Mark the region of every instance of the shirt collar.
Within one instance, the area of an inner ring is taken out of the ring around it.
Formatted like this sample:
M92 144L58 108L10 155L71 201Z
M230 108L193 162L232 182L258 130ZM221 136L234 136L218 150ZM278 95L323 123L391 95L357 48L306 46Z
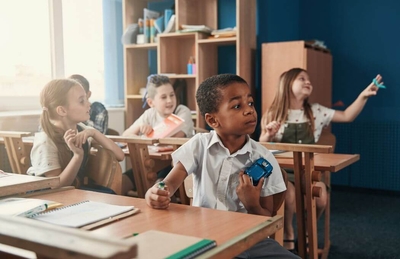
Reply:
M226 149L226 148L220 139L218 135L215 130L210 131L210 133L212 135L211 139L207 147L207 149L210 149L214 144L219 143L220 146ZM251 144L249 140L249 136L247 134L246 138L246 142L244 146L232 155L239 155L249 153L251 154L252 148Z

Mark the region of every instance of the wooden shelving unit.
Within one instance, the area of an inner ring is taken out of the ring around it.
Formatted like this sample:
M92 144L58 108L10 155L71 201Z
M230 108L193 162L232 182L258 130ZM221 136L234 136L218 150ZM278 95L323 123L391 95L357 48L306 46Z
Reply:
M236 46L236 73L245 79L251 87L255 85L254 68L255 64L254 55L256 47L256 37L255 32L256 0L236 0L236 13L231 15L236 19L237 37L209 39L207 34L199 33L179 33L159 34L157 43L135 45L124 45L125 104L126 110L126 127L130 126L144 111L142 97L139 93L141 88L145 87L149 71L149 51L157 51L157 72L167 74L173 83L178 79L184 79L186 83L187 106L192 110L198 110L195 99L195 95L198 85L207 78L218 73L218 46L231 45ZM175 0L176 30L183 24L196 25L205 25L214 29L219 29L217 13L218 0ZM123 0L123 14L124 28L143 17L143 9L147 7L150 1L142 0ZM196 59L197 73L193 75L187 75L187 65L190 55ZM194 116L197 127L205 128L205 123L199 112Z

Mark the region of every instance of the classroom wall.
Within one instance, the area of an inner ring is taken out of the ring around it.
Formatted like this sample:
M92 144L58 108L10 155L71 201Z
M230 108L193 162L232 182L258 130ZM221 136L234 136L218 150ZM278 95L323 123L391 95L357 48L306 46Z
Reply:
M361 157L360 161L336 174L333 174L332 181L335 184L386 190L400 190L400 178L398 171L400 164L398 157L400 150L400 140L398 136L400 125L398 117L399 103L396 98L400 93L400 79L396 77L397 67L400 61L400 52L396 49L400 38L398 27L400 23L400 2L395 0L383 0L378 2L373 0L327 0L323 1L313 0L300 0L296 1L286 0L266 1L258 0L258 53L262 42L269 42L306 39L316 39L323 40L331 51L333 58L333 102L342 101L346 106L337 108L344 109L353 102L358 95L371 81L378 72L382 75L387 89L380 90L377 96L369 100L365 108L356 120L349 124L333 124L332 130L337 138L337 147L336 152L345 153L359 153ZM260 80L257 86L260 92Z

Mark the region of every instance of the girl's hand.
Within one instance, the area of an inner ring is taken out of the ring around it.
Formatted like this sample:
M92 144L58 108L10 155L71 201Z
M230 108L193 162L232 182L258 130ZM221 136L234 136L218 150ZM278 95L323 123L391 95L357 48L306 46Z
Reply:
M269 139L272 139L276 134L280 128L281 126L280 122L274 121L272 121L266 125L266 131Z
M89 137L94 137L95 134L97 130L95 129L86 129L76 134L74 143L75 143L76 146L81 146L86 142Z
M242 171L239 174L239 184L236 189L236 194L237 192L238 197L248 211L250 211L252 207L253 208L260 207L260 195L262 187L264 182L264 178L260 179L260 180L257 186L253 186L253 184L249 176Z
M76 142L76 135L77 135L75 130L70 129L66 131L64 135L64 139L67 145L72 152L77 155L83 155L84 151L83 150L82 145L76 145L75 140Z
M145 197L146 203L151 207L155 209L167 209L169 206L171 200L170 198L170 194L167 184L164 189L164 190L159 189L158 187L158 183L157 183L147 191Z
M153 129L150 125L144 124L140 126L139 134L144 135L146 135L152 132L153 130Z
M372 81L371 84L368 85L367 88L362 91L360 95L365 98L370 98L368 97L373 96L377 94L377 92L379 89ZM382 78L382 76L378 74L375 79L376 79L377 83L382 83L383 85L383 82L381 82Z

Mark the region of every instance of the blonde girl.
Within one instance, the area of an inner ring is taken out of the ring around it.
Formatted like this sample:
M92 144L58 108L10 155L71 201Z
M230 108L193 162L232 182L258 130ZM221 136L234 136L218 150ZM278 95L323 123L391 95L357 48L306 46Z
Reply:
M369 97L376 95L378 90L378 86L384 84L380 82L383 78L379 75L361 92L357 98L348 108L343 111L336 110L325 107L316 103L310 104L307 98L311 95L313 88L309 76L306 70L299 68L294 68L283 73L280 77L278 89L272 104L268 111L266 111L261 120L261 133L259 141L270 141L288 143L292 143L313 144L317 142L324 127L328 126L330 122L351 122L359 115L366 103ZM294 253L294 232L292 223L295 210L295 192L293 183L289 182L287 188L285 207L284 246ZM325 208L327 199L326 188L325 183L319 182L316 184L322 188L322 195L316 199L317 211L317 218L321 215Z
M56 79L49 82L42 90L40 96L40 102L43 109L40 120L40 124L42 131L35 134L34 144L31 153L31 160L32 166L28 169L27 173L31 175L42 176L60 176L60 186L65 186L74 185L79 188L84 188L83 183L83 179L85 176L85 166L88 158L90 147L90 141L93 139L105 148L111 150L119 161L124 160L124 153L115 143L93 128L85 126L82 122L89 119L90 103L87 98L86 93L82 86L77 81L70 79ZM97 185L89 179L89 189L102 189L103 187Z

